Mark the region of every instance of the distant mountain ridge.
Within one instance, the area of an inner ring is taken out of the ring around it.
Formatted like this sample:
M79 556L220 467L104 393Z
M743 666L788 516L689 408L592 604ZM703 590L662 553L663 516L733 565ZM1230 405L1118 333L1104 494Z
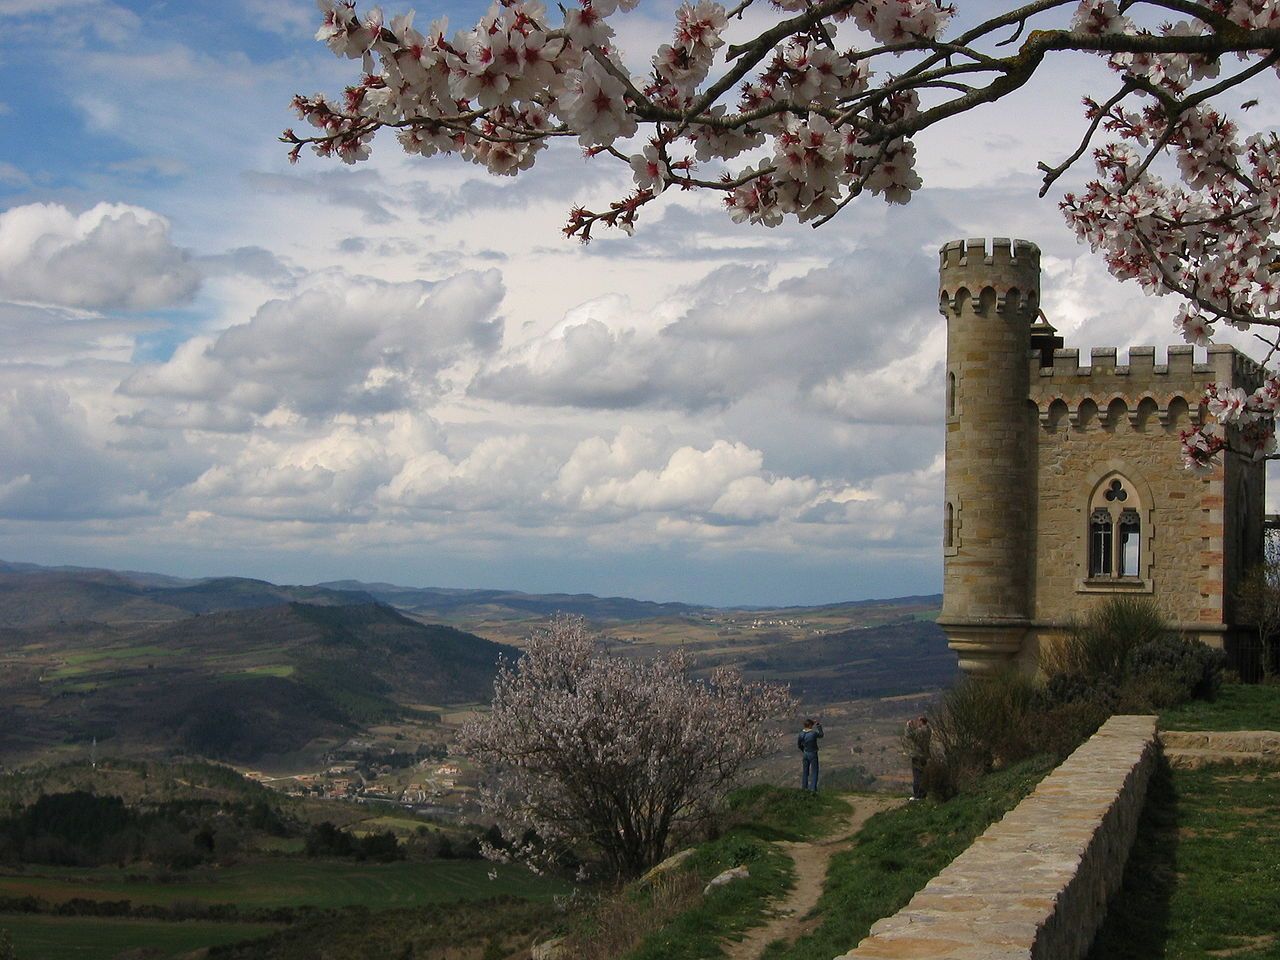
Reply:
M732 610L753 611L827 610L939 599L932 596L861 600L806 606L749 605L733 607L641 600L626 597L560 593L538 594L502 589L417 587L346 579L307 585L280 585L257 579L234 577L182 578L153 573L70 566L54 567L0 560L0 626L28 626L61 621L123 622L180 620L192 615L297 602L324 605L381 602L421 618L455 621L523 620L563 613L583 616L593 621L622 623L661 617L694 617Z
M331 605L377 602L370 594L357 591L338 591L321 587L281 586L255 579L226 577L190 580L86 568L52 568L0 562L0 626L24 627L63 622L91 621L104 623L177 621L198 614L271 606L291 602Z
M366 583L354 580L321 582L317 587L343 591L363 591L381 601L416 614L449 617L464 615L474 617L487 611L502 617L504 610L518 616L549 616L559 613L579 615L595 620L629 621L666 616L688 616L710 611L717 608L674 602L645 601L622 597L601 597L591 594L531 594L518 591L493 589L428 588L407 587L383 583Z

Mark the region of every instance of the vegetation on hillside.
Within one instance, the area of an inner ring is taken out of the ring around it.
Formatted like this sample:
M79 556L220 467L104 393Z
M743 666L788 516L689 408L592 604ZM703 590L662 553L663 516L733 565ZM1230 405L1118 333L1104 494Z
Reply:
M878 813L863 827L853 848L836 854L831 863L824 891L814 915L816 927L792 944L772 944L764 955L765 960L828 960L853 948L867 933L874 922L901 909L918 890L973 842L987 827L1022 800L1055 765L1053 758L1040 756L977 779L970 790L945 802L929 800Z
M963 678L945 693L932 713L934 749L928 772L929 791L946 798L985 773L1012 762L1043 754L1065 758L1113 713L1152 713L1190 701L1213 700L1221 685L1224 662L1221 652L1174 633L1149 598L1117 597L1100 605L1086 618L1074 625L1065 640L1045 651L1042 676L1031 676L1013 667L986 679Z
M379 604L323 605L289 603L191 617L176 623L66 627L55 625L0 632L0 647L14 666L0 677L0 757L42 752L56 744L101 742L117 753L187 754L239 762L292 753L320 739L343 740L366 726L407 716L427 720L408 703L471 703L488 697L499 659L514 650L449 627L423 625Z

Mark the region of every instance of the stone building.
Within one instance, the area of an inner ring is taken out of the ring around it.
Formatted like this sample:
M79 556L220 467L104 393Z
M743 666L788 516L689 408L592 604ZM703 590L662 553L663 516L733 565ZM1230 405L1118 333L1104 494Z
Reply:
M1261 368L1231 346L1211 346L1205 364L1196 364L1191 346L1171 346L1161 364L1153 347L1132 347L1122 364L1114 348L1094 349L1085 364L1039 313L1039 249L1028 241L999 238L948 242L941 250L940 304L947 326L943 627L963 669L981 674L1013 659L1033 669L1041 645L1062 634L1071 618L1116 595L1149 595L1175 626L1211 645L1231 649L1244 634L1237 624L1234 595L1242 571L1262 558L1265 465L1232 453L1210 475L1198 475L1181 464L1179 434L1205 416L1199 401L1211 381L1252 389L1261 382Z

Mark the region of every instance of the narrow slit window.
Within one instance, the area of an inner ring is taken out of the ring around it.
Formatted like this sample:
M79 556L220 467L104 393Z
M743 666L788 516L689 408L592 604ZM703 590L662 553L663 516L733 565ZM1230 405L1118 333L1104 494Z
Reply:
M1089 536L1089 576L1094 577L1108 577L1112 575L1113 535L1112 515L1104 508L1099 508L1091 514Z
M947 377L946 406L947 416L956 416L956 376L954 372L948 372Z
M1141 523L1138 513L1130 508L1122 512L1118 526L1119 531L1118 558L1119 564L1118 575L1122 577L1139 577Z
M945 506L944 523L944 546L949 548L954 546L954 508L952 503L948 502Z

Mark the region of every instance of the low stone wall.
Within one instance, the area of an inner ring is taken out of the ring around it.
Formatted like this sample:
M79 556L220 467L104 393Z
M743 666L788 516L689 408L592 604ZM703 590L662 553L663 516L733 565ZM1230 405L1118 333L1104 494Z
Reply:
M893 916L877 922L866 939L839 960L892 957L907 960L1075 960L1085 955L1104 917L1108 900L1119 886L1157 755L1155 716L1115 716L1040 783L1033 793L991 827Z

